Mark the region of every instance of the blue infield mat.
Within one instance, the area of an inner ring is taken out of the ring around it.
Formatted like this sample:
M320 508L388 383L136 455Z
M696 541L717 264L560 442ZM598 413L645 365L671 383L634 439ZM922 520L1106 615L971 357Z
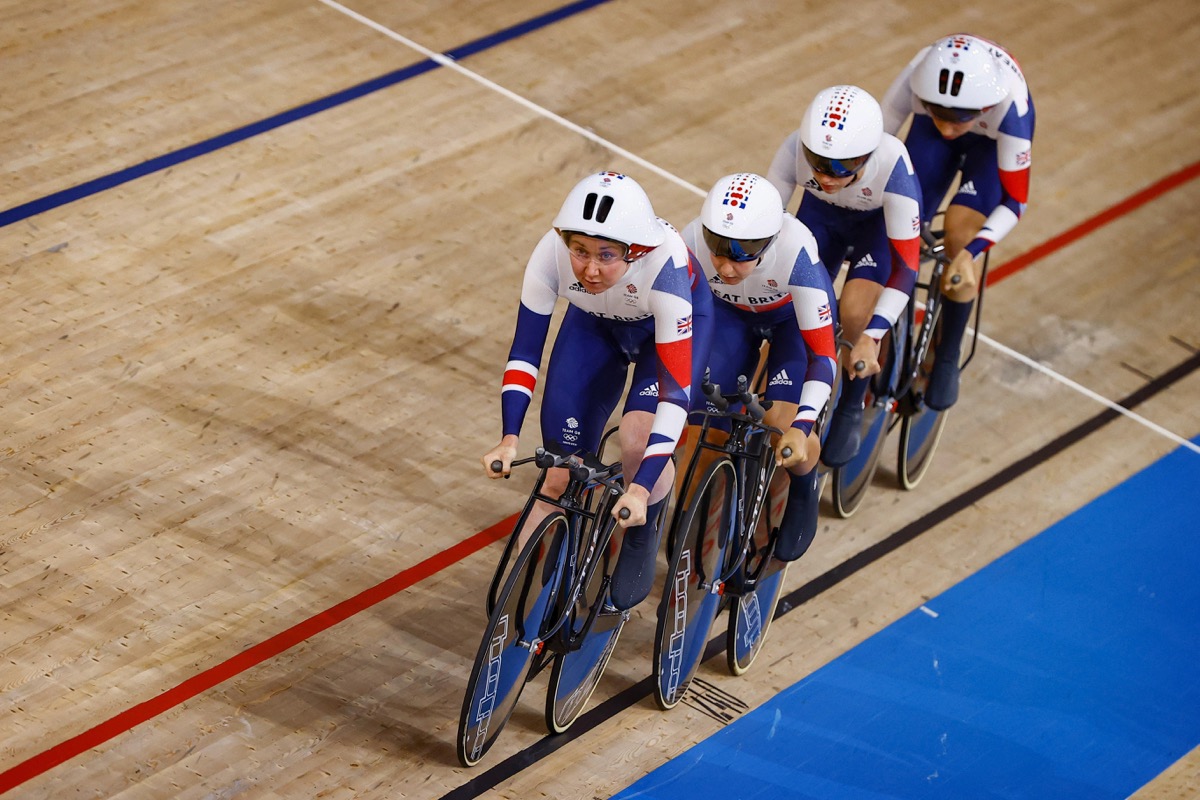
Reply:
M1126 798L1200 743L1200 456L1181 448L1019 547L623 791L617 799L786 798L873 800L880 798L1088 798Z

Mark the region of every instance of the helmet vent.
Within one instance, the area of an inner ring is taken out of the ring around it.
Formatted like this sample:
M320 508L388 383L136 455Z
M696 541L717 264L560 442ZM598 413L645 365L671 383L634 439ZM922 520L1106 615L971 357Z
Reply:
M965 74L961 71L955 71L952 73L947 69L943 68L939 73L938 82L938 94L956 97L960 94Z
M600 199L599 205L596 216L596 221L603 224L607 219L612 209L614 202L614 198L610 195L606 195Z
M614 198L610 195L606 195L602 197L593 192L587 194L584 200L584 205L582 218L586 220L593 220L601 224L605 223L612 209L614 202Z

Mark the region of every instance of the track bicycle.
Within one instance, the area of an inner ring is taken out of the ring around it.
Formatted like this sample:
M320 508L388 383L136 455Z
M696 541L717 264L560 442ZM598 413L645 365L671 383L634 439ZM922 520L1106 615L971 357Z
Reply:
M533 462L541 471L497 566L488 594L489 617L467 684L460 716L456 747L459 761L468 768L478 763L494 743L516 707L524 686L547 666L552 666L544 712L550 733L562 733L578 718L598 683L629 613L605 606L622 534L610 511L623 490L621 462L604 464L595 453L567 450L549 442L530 458L514 461L512 467ZM542 491L549 469L567 468L569 481L562 495L555 499ZM537 524L521 545L521 534L535 505L541 501L556 508ZM598 450L601 454L614 429L606 433Z
M782 433L763 422L764 406L742 376L735 392L727 395L706 379L701 388L716 411L705 411L697 445L689 460L668 537L668 568L658 614L653 667L656 703L665 711L680 702L704 656L710 630L724 603L729 604L730 618L726 640L727 665L733 675L743 674L760 651L782 589L786 565L772 557L782 504L768 500L781 494L771 488L776 468L771 436ZM728 434L711 426L717 418L730 421ZM780 497L786 502L786 486Z
M855 458L832 471L832 502L837 515L846 519L858 509L874 477L887 435L898 424L900 429L897 469L899 484L906 490L914 489L928 469L946 421L946 412L929 408L923 401L935 358L935 344L942 305L941 278L950 260L945 254L941 230L934 230L928 224L922 229L921 266L928 269L928 280L916 282L913 295L901 316L881 341L879 360L882 370L870 379L862 420L862 444ZM974 357L982 306L982 289L975 308L974 336L964 366ZM985 283L988 257L985 252L980 281L981 287Z

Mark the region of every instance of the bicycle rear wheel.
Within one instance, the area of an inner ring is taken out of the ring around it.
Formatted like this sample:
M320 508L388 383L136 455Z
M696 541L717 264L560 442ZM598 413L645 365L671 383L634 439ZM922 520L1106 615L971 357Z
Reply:
M568 529L566 516L556 512L540 523L515 560L510 573L497 597L469 677L460 717L456 746L459 762L468 768L477 764L494 743L514 710L533 663L535 654L529 643L539 637L547 616L555 604L565 539Z
M731 675L740 676L748 670L761 650L783 589L787 564L782 564L778 570L761 578L752 591L737 597L731 607L726 645L727 665Z
M748 575L757 576L752 588L735 597L730 608L730 617L726 638L726 662L731 675L740 676L748 670L761 650L783 588L787 565L776 560L764 564L763 559L771 558L770 537L781 521L785 510L790 482L787 470L776 470L773 475L766 504L756 523L751 550L743 567Z
M681 700L702 660L711 628L719 609L722 589L719 583L730 537L729 532L733 516L734 468L728 457L711 463L697 483L695 492L682 491L680 497L692 496L692 500L678 513L671 538L674 543L670 557L663 595L658 611L653 667L656 702L663 711L674 707Z
M589 537L587 550L580 554L580 576L583 586L564 629L559 633L562 640L583 635L578 648L561 652L554 661L547 691L545 714L547 728L553 734L560 734L566 731L582 712L600 680L615 646L624 622L625 614L598 612L589 631L583 631L593 608L604 602L603 592L606 585L604 577L611 574L620 550L623 532L611 518L611 507L616 497L608 494L597 510L596 525L604 526L596 536Z

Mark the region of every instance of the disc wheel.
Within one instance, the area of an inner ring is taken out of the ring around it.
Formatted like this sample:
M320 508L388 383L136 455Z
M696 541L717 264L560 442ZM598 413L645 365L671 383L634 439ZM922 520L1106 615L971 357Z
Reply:
M734 510L733 497L735 482L733 464L726 458L721 458L708 466L697 483L695 493L685 492L680 496L692 498L677 516L671 539L674 543L670 556L663 594L658 611L654 657L655 700L662 710L671 709L682 699L703 658L711 628L721 603L721 571L725 561Z
M493 745L514 710L536 655L529 645L539 634L555 602L560 572L558 563L568 526L564 515L556 512L541 522L520 551L496 599L471 670L461 711L456 745L459 761L468 768L477 764Z

